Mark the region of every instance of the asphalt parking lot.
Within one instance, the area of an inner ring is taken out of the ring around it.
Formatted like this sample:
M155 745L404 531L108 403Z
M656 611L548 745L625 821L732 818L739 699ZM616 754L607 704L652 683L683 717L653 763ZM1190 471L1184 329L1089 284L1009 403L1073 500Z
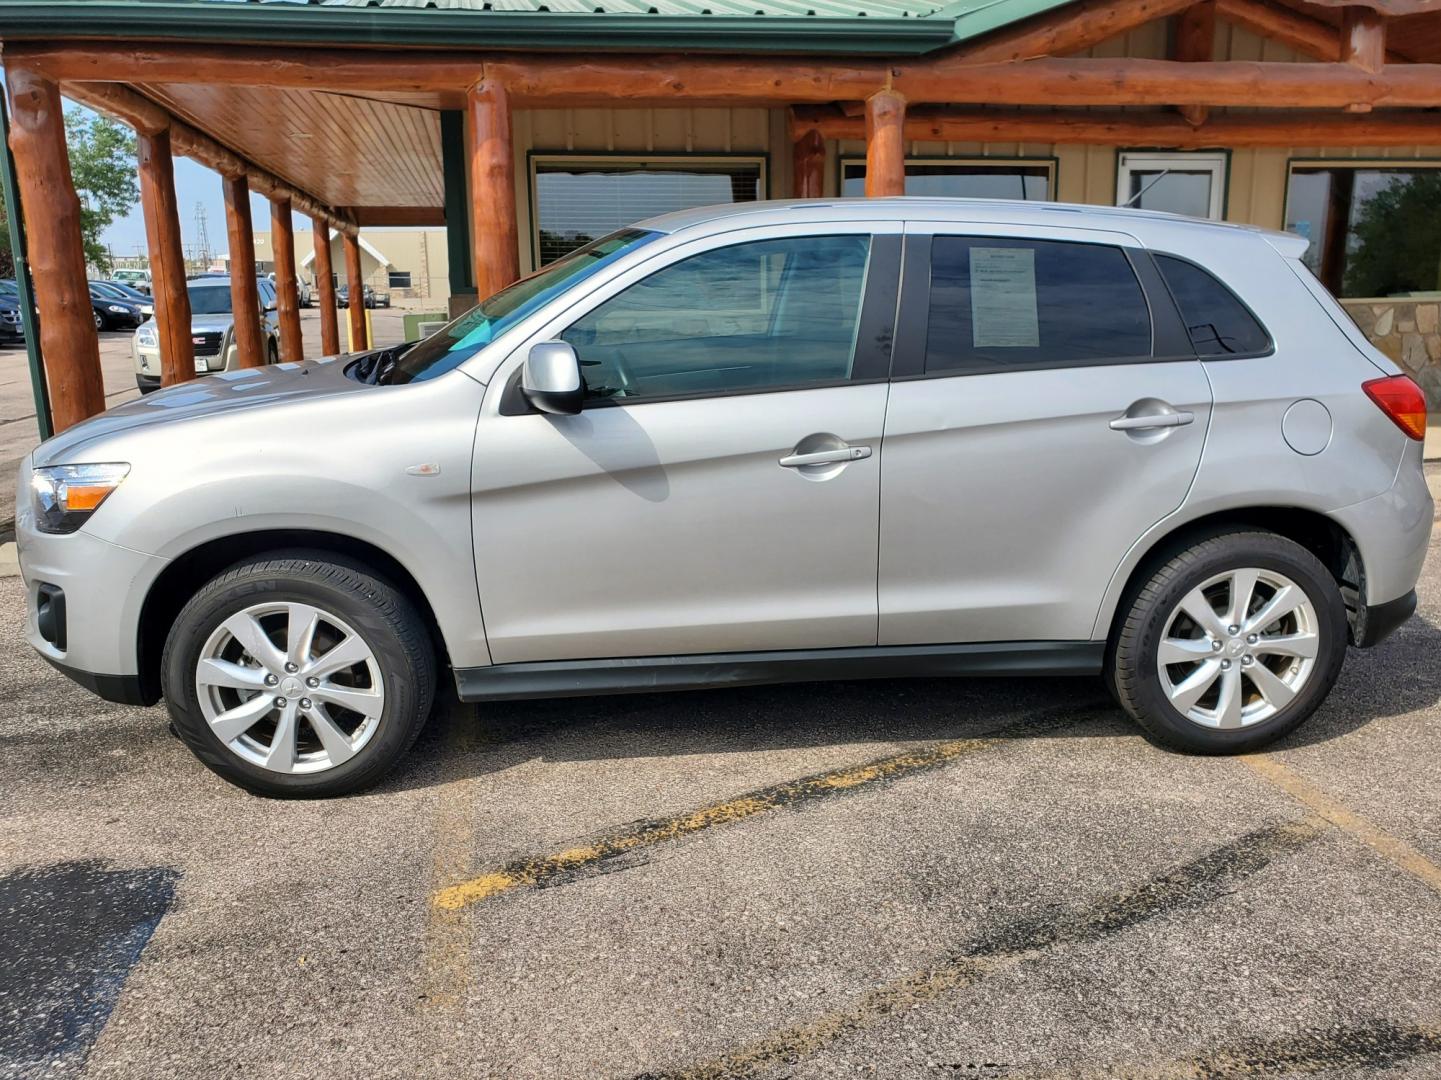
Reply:
M20 580L0 580L0 1076L791 1078L1441 1076L1441 558L1432 553L1418 615L1379 649L1352 653L1334 695L1306 727L1271 753L1246 759L1183 758L1148 745L1090 680L876 682L447 708L383 788L341 801L284 804L249 797L207 773L167 731L165 713L102 704L51 671L22 644Z

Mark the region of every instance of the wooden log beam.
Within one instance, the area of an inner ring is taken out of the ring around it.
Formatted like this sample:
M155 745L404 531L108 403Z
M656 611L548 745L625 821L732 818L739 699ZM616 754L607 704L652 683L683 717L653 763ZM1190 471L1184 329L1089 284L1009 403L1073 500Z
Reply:
M1214 43L1216 24L1216 8L1214 0L1201 0L1183 11L1176 22L1173 59L1181 62L1192 63L1211 62L1214 58ZM1190 125L1199 126L1205 122L1210 111L1206 105L1182 105L1179 109L1181 115Z
M342 239L348 291L347 312L350 334L350 350L358 352L370 349L368 325L364 303L364 279L362 269L361 251L357 237L343 234Z
M221 176L227 224L232 312L234 321L233 342L237 351L237 365L242 368L263 366L266 359L266 348L261 328L262 312L259 299L252 219L248 185L243 175Z
M145 96L119 83L67 83L63 90L77 101L108 114L135 129L138 134L151 134L163 131L171 132L172 150L226 175L244 175L253 189L272 196L289 200L298 212L325 216L337 228L347 231L357 228L353 217L343 211L325 206L320 200L280 179L213 138L185 123Z
M30 267L39 313L40 336L55 430L59 432L106 409L93 307L89 295L81 226L81 206L72 181L65 136L63 109L58 85L27 67L6 62L6 72L11 124L10 139L29 244Z
M946 110L932 108L909 110L903 130L907 141L1010 142L1063 143L1189 149L1224 147L1293 147L1398 146L1423 144L1436 136L1437 116L1428 112L1389 112L1353 117L1334 112L1299 112L1280 114L1216 114L1199 129L1168 113L1110 112L1075 110L1008 112L993 110ZM853 140L865 138L864 120L844 116L833 109L797 108L794 124L816 131L824 139Z
M1149 22L1185 11L1196 0L1081 0L1040 17L1026 20L984 36L977 42L960 46L953 55L972 63L1001 62L1062 55L1081 51Z
M1380 72L1386 60L1386 22L1384 16L1369 8L1354 4L1343 9L1342 29L1340 35L1340 62L1353 65L1369 72Z
M299 305L298 277L296 266L291 202L283 199L272 199L271 204L272 233L280 338L279 353L281 361L298 363L304 357Z
M970 63L963 57L940 55L897 64L865 60L797 63L750 57L546 57L485 63L484 82L506 85L511 105L605 104L611 106L813 103L863 99L888 83L912 102L983 102L999 105L1154 105L1265 106L1276 108L1340 108L1356 102L1392 108L1441 106L1441 64L1397 64L1374 74L1352 65L1230 61L1199 65L1150 59L1050 58L1014 63ZM141 50L91 44L59 48L21 43L6 46L7 54L59 79L289 86L299 62L310 75L301 85L346 88L343 72L363 71L366 85L372 91L454 89L463 69L466 85L474 83L478 63L474 55L376 50L342 50L344 66L332 72L324 64L332 50L292 50L298 57L281 63L274 48L153 45Z
M1325 61L1338 61L1340 57L1339 37L1335 28L1322 21L1267 0L1215 0L1216 13L1222 19L1266 39L1280 43L1313 58Z
M824 138L813 128L807 128L793 142L793 191L796 198L821 198L824 190L824 171L826 154Z
M170 133L168 129L155 132L137 132L137 156L142 207L151 275L154 312L161 363L161 382L164 387L192 379L196 376L190 305L178 205L174 183Z
M337 311L337 305L329 225L320 218L312 217L314 264L314 273L316 289L316 300L320 314L322 355L333 356L340 352Z
M475 84L470 91L468 104L471 214L475 281L479 301L483 301L516 280L519 274L511 110L507 88L502 84L488 81Z
M866 197L881 197L905 194L905 151L904 128L907 102L903 95L891 88L876 92L867 99L865 120L867 172L865 182Z
M335 209L354 221L358 227L442 227L446 224L444 207L380 206L340 206Z

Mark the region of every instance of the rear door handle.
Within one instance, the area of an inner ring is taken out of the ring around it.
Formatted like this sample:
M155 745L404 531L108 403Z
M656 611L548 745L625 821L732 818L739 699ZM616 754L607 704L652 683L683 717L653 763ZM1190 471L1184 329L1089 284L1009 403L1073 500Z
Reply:
M1158 413L1133 416L1123 416L1110 421L1109 426L1112 430L1125 431L1177 427L1191 424L1195 418L1193 412L1180 411L1168 413Z
M832 463L847 462L869 458L873 452L870 446L858 445L829 450L806 453L791 454L778 460L782 467L793 468Z

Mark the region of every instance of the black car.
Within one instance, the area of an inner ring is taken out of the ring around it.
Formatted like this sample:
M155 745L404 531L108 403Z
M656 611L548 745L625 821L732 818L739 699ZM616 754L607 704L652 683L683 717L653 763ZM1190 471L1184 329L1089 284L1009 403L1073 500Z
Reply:
M364 285L363 290L363 304L364 308L390 307L390 293L377 294L371 285ZM341 285L336 294L337 307L349 308L349 290L348 285Z
M14 296L0 294L0 344L23 344L25 340L19 305Z
M112 290L98 287L96 283L90 282L89 288L94 314L96 330L133 329L139 326L148 316L142 312L142 303L115 296Z

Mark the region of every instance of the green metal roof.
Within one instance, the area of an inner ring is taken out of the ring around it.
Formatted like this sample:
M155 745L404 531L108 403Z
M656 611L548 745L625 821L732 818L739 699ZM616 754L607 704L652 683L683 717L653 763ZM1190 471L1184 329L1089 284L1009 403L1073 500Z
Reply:
M88 37L228 43L238 41L270 43L554 49L758 52L904 55L925 53L1072 2L1068 0L613 0L47 0L0 0L0 38L13 40Z

